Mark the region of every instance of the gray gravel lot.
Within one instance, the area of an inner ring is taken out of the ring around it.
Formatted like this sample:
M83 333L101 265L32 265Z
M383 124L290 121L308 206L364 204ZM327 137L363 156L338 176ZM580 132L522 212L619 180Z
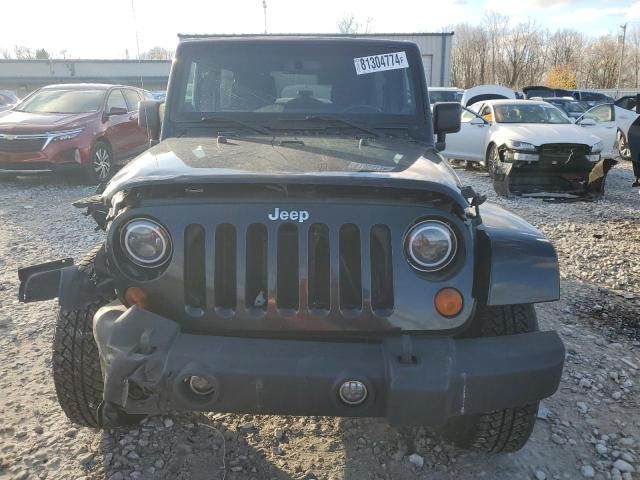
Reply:
M74 200L92 194L94 189L59 179L34 179L0 182L0 480L36 478L61 479L79 478L119 480L127 478L234 479L488 479L639 479L640 461L640 228L638 218L640 195L630 188L632 177L629 164L621 163L609 176L606 199L591 203L554 204L537 199L497 200L485 173L457 170L462 180L540 228L554 241L562 263L562 301L538 307L542 329L558 329L567 345L567 362L559 392L543 403L533 437L522 451L509 455L491 456L457 450L423 429L393 429L380 419L363 420L215 414L179 414L149 418L129 431L100 432L72 426L57 405L50 370L50 353L56 307L55 301L25 305L17 303L17 267L68 256L78 258L101 240L101 233L94 232L94 223L69 204Z

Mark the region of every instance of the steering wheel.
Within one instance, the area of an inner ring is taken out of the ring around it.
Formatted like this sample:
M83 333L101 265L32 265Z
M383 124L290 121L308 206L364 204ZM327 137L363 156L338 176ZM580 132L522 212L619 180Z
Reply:
M343 110L343 113L365 113L369 112L374 113L383 113L382 109L371 105L363 104L357 104L355 105L350 105Z

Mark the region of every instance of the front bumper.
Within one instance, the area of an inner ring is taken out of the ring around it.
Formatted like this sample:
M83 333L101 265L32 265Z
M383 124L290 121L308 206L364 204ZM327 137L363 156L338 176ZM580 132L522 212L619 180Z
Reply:
M564 360L564 346L556 332L542 332L490 338L455 340L449 337L417 335L389 336L379 343L272 339L202 335L181 332L177 323L139 308L113 304L99 309L94 318L94 334L99 350L105 378L104 404L120 407L128 413L160 413L172 410L193 410L244 413L328 416L385 417L393 424L421 424L440 425L451 417L522 405L551 396L558 388ZM339 399L338 388L346 380L358 380L366 384L369 396L362 405L355 407L344 405ZM216 389L209 396L197 396L190 391L185 380L195 375L207 378Z

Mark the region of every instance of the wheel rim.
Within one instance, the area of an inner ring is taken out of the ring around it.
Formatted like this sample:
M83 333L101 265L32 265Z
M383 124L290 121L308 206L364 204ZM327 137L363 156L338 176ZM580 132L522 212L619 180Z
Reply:
M617 139L619 156L623 159L625 159L630 158L631 154L629 146L620 132Z
M487 160L487 169L491 177L495 174L496 164L497 151L495 147L495 146L490 149L490 151Z
M93 162L93 166L96 177L100 180L104 180L108 178L110 170L110 155L108 150L104 147L99 147L95 152Z

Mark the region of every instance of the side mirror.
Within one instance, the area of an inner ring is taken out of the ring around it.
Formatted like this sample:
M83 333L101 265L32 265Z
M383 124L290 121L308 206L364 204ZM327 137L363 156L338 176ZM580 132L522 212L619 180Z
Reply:
M587 117L583 117L577 121L577 124L581 126L593 126L597 125L597 123L594 119Z
M139 102L138 126L148 131L150 140L155 142L159 140L161 127L160 106L165 102L161 102L152 100L144 100Z
M107 112L107 116L126 115L128 112L127 108L123 107L111 107L111 109Z
M436 149L439 151L443 151L446 147L446 134L459 132L461 128L461 112L462 108L460 104L456 102L436 102L433 107L433 123L434 133L436 136Z

